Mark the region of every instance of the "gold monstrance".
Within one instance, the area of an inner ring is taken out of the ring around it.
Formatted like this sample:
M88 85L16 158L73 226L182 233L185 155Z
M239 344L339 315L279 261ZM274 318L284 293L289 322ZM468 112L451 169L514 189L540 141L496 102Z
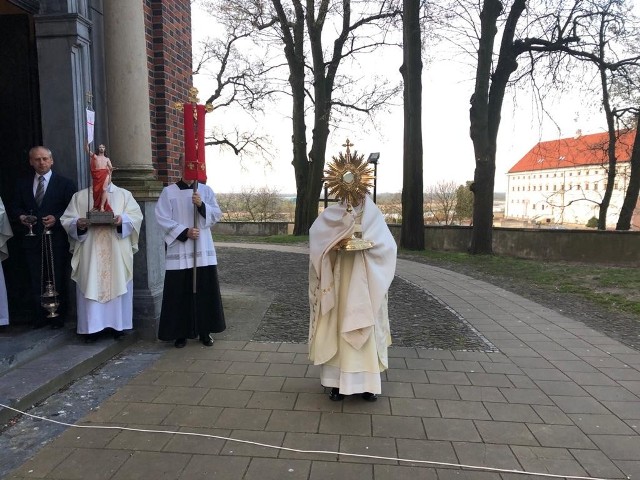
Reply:
M372 186L375 178L368 163L364 161L364 155L358 155L357 151L351 154L350 147L354 145L347 139L343 145L346 149L346 154L340 152L337 158L334 156L324 172L325 176L323 179L330 195L334 196L347 204L347 210L352 211L353 207L361 203ZM349 251L364 250L374 247L373 242L362 238L362 225L358 222L352 236L342 240L336 245L336 249Z

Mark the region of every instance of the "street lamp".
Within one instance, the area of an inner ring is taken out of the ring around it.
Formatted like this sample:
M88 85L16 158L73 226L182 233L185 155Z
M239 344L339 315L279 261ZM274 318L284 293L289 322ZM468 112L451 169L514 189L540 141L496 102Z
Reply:
M373 200L375 204L376 202L377 179L377 167L380 156L380 152L374 152L369 155L367 162L369 164L373 164L374 166L374 177L373 196Z

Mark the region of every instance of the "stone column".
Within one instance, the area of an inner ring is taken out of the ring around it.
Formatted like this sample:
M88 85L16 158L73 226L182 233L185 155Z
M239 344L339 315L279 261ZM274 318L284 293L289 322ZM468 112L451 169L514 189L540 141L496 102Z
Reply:
M163 186L156 178L152 162L149 79L143 5L143 0L109 0L104 3L105 63L109 136L110 145L106 145L115 168L113 178L115 184L131 191L141 207L145 218L140 236L139 251L134 257L134 327L147 339L155 339L160 312L164 271L164 252L163 239L154 215L155 204Z

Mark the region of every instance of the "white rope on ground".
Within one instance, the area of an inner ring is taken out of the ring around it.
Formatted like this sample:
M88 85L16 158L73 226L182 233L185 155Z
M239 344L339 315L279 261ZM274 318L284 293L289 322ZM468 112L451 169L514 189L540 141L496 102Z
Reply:
M154 430L133 428L118 426L94 425L78 425L50 419L28 413L0 403L0 407L5 408L26 416L36 419L73 428L115 430L148 433L154 433L201 437L210 438L247 444L290 452L310 454L322 454L382 460L424 464L437 466L454 467L470 470L477 470L501 473L507 473L538 476L550 478L561 478L573 480L620 480L600 477L577 476L532 472L520 470L460 464L454 463L381 456L320 450L305 450L279 446L209 434L163 430Z

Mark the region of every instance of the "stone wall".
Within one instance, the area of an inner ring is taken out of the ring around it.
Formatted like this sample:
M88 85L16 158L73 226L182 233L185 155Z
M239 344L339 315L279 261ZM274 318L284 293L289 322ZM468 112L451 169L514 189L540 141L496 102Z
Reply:
M631 231L627 232L618 231L535 229L507 228L495 227L493 233L493 248L495 254L530 259L551 260L632 266L640 266L640 232ZM464 226L425 226L425 248L436 250L465 252L470 244L472 227ZM400 225L389 225L393 236L398 240L400 235Z
M213 234L230 235L262 236L281 235L287 235L289 223L287 222L218 222L213 228Z

